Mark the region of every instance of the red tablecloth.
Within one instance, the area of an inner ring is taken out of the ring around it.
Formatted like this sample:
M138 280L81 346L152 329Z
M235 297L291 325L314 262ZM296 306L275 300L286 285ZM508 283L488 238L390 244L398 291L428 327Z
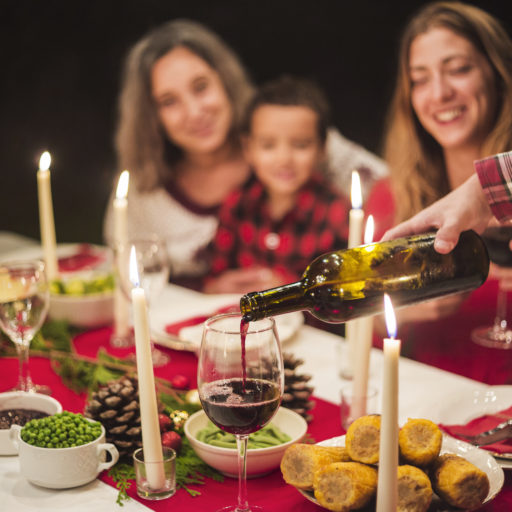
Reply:
M202 495L192 498L186 491L180 490L172 498L158 502L140 500L135 494L134 484L128 494L151 509L157 511L181 510L189 512L204 512L213 511L223 506L236 503L237 481L227 477L222 484L208 479L205 485L192 487L200 491ZM279 471L277 470L266 476L248 481L249 503L262 505L267 512L318 512L320 508L303 497L293 488L285 484ZM54 397L60 401L65 409L75 412L82 412L86 397L85 393L78 395L63 385L60 378L51 370L48 359L33 356L30 361L31 374L34 382L49 385L52 389ZM309 434L318 441L342 434L338 406L316 398L316 405L312 412L314 417L308 428ZM131 352L131 349L114 349L109 346L110 329L106 328L85 333L76 337L74 341L77 352L94 357L100 347L105 347L112 355L123 356ZM171 357L170 363L164 367L154 369L157 376L169 379L178 374L186 376L193 384L196 378L197 358L192 353L167 350ZM512 472L507 471L505 485L500 494L490 503L478 510L488 512L499 512L512 511ZM13 358L0 358L0 391L5 391L15 386L17 379L17 361ZM108 483L107 475L102 475L102 479ZM113 511L117 506L113 502Z

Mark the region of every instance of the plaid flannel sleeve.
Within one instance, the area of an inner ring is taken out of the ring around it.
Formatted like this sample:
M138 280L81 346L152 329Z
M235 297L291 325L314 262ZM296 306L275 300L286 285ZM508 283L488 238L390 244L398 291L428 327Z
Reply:
M494 216L501 222L512 220L512 151L499 154L481 160L475 161L474 165L481 184Z

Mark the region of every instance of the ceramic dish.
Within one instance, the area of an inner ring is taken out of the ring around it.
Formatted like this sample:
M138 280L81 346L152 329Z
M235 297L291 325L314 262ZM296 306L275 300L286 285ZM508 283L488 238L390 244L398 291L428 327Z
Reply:
M114 294L110 291L78 295L50 293L49 319L64 320L75 326L85 328L92 328L110 324L113 320L113 298ZM89 281L98 276L105 276L112 272L112 263L109 249L102 246L83 244L58 244L57 249L57 257L59 258L60 276L61 281L65 282L74 279ZM2 255L2 261L13 260L43 258L41 246L31 246Z
M0 411L15 409L24 409L40 411L50 415L62 412L62 406L57 400L49 396L37 393L29 393L21 391L0 393ZM0 429L0 455L16 455L18 452L18 448L11 440L9 434L9 429Z
M453 453L463 457L475 465L486 473L489 479L490 487L489 493L484 503L491 501L500 491L504 483L504 473L502 469L495 459L487 452L467 443L460 441L449 436L444 435L442 444L441 453ZM436 495L428 512L443 512L453 509L440 500ZM339 436L317 443L323 446L345 446L345 436ZM306 499L319 505L312 491L305 491L297 489Z
M266 448L252 449L247 449L247 474L248 478L262 476L279 467L284 452L288 446L303 439L307 431L307 424L304 418L298 414L284 407L280 407L271 422L283 432L289 435L291 440L283 444ZM205 413L201 410L193 414L185 423L184 430L189 441L199 457L205 462L229 477L238 478L238 466L236 449L224 448L210 445L196 439L197 433L207 425L209 420Z
M177 336L167 334L165 330L165 321L162 316L159 321L157 314L153 317L155 326L152 330L152 335L155 342L166 347L178 350L186 350L195 352L199 352L203 331L203 322L193 326L182 327ZM291 339L304 323L304 315L300 312L292 312L274 317L280 342L283 343Z
M512 386L508 385L503 385L499 386L490 386L483 388L476 389L471 393L461 395L457 394L445 397L438 413L439 422L448 425L465 424L479 417L486 415L494 415L512 406ZM486 451L496 457L497 461L503 469L512 469L512 453L496 453L485 449L485 447L481 447L482 450ZM502 417L499 421L505 421L509 417Z

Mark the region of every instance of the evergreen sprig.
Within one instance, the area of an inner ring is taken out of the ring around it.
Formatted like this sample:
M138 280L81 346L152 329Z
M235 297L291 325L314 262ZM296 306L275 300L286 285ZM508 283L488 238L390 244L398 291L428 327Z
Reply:
M135 471L133 466L125 463L117 463L108 471L108 475L112 478L118 491L116 502L119 506L124 506L124 502L131 500L127 491L131 486L132 482L135 478Z
M61 376L65 385L77 392L86 391L91 393L99 387L126 374L135 372L134 364L111 356L103 348L98 352L97 359L88 358L75 353L72 344L72 338L78 332L62 321L48 321L36 335L31 344L31 351L50 358L52 367L57 374ZM217 471L199 458L187 439L183 436L181 449L176 459L176 489L183 489L193 497L201 494L200 490L190 489L190 485L204 485L206 477L218 481L223 481L224 477ZM133 466L124 462L118 462L108 472L119 492L115 502L122 507L130 498L127 492L136 477ZM162 382L157 382L160 388L159 399L164 404L167 414L173 410L183 410L191 414L199 409L200 405L187 402L184 394L178 392ZM13 352L12 344L0 335L0 354Z

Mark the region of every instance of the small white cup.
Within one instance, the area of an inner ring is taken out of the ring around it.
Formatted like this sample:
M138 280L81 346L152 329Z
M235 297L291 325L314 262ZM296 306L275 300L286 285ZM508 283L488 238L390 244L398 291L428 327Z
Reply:
M60 489L75 487L86 484L94 480L100 472L113 466L119 459L118 449L111 443L105 443L105 428L101 427L101 435L95 440L80 446L65 448L44 448L31 445L22 440L20 436L21 426L13 425L10 430L10 436L14 443L18 445L19 451L20 473L30 482L45 488ZM111 460L105 463L107 451L111 455Z

